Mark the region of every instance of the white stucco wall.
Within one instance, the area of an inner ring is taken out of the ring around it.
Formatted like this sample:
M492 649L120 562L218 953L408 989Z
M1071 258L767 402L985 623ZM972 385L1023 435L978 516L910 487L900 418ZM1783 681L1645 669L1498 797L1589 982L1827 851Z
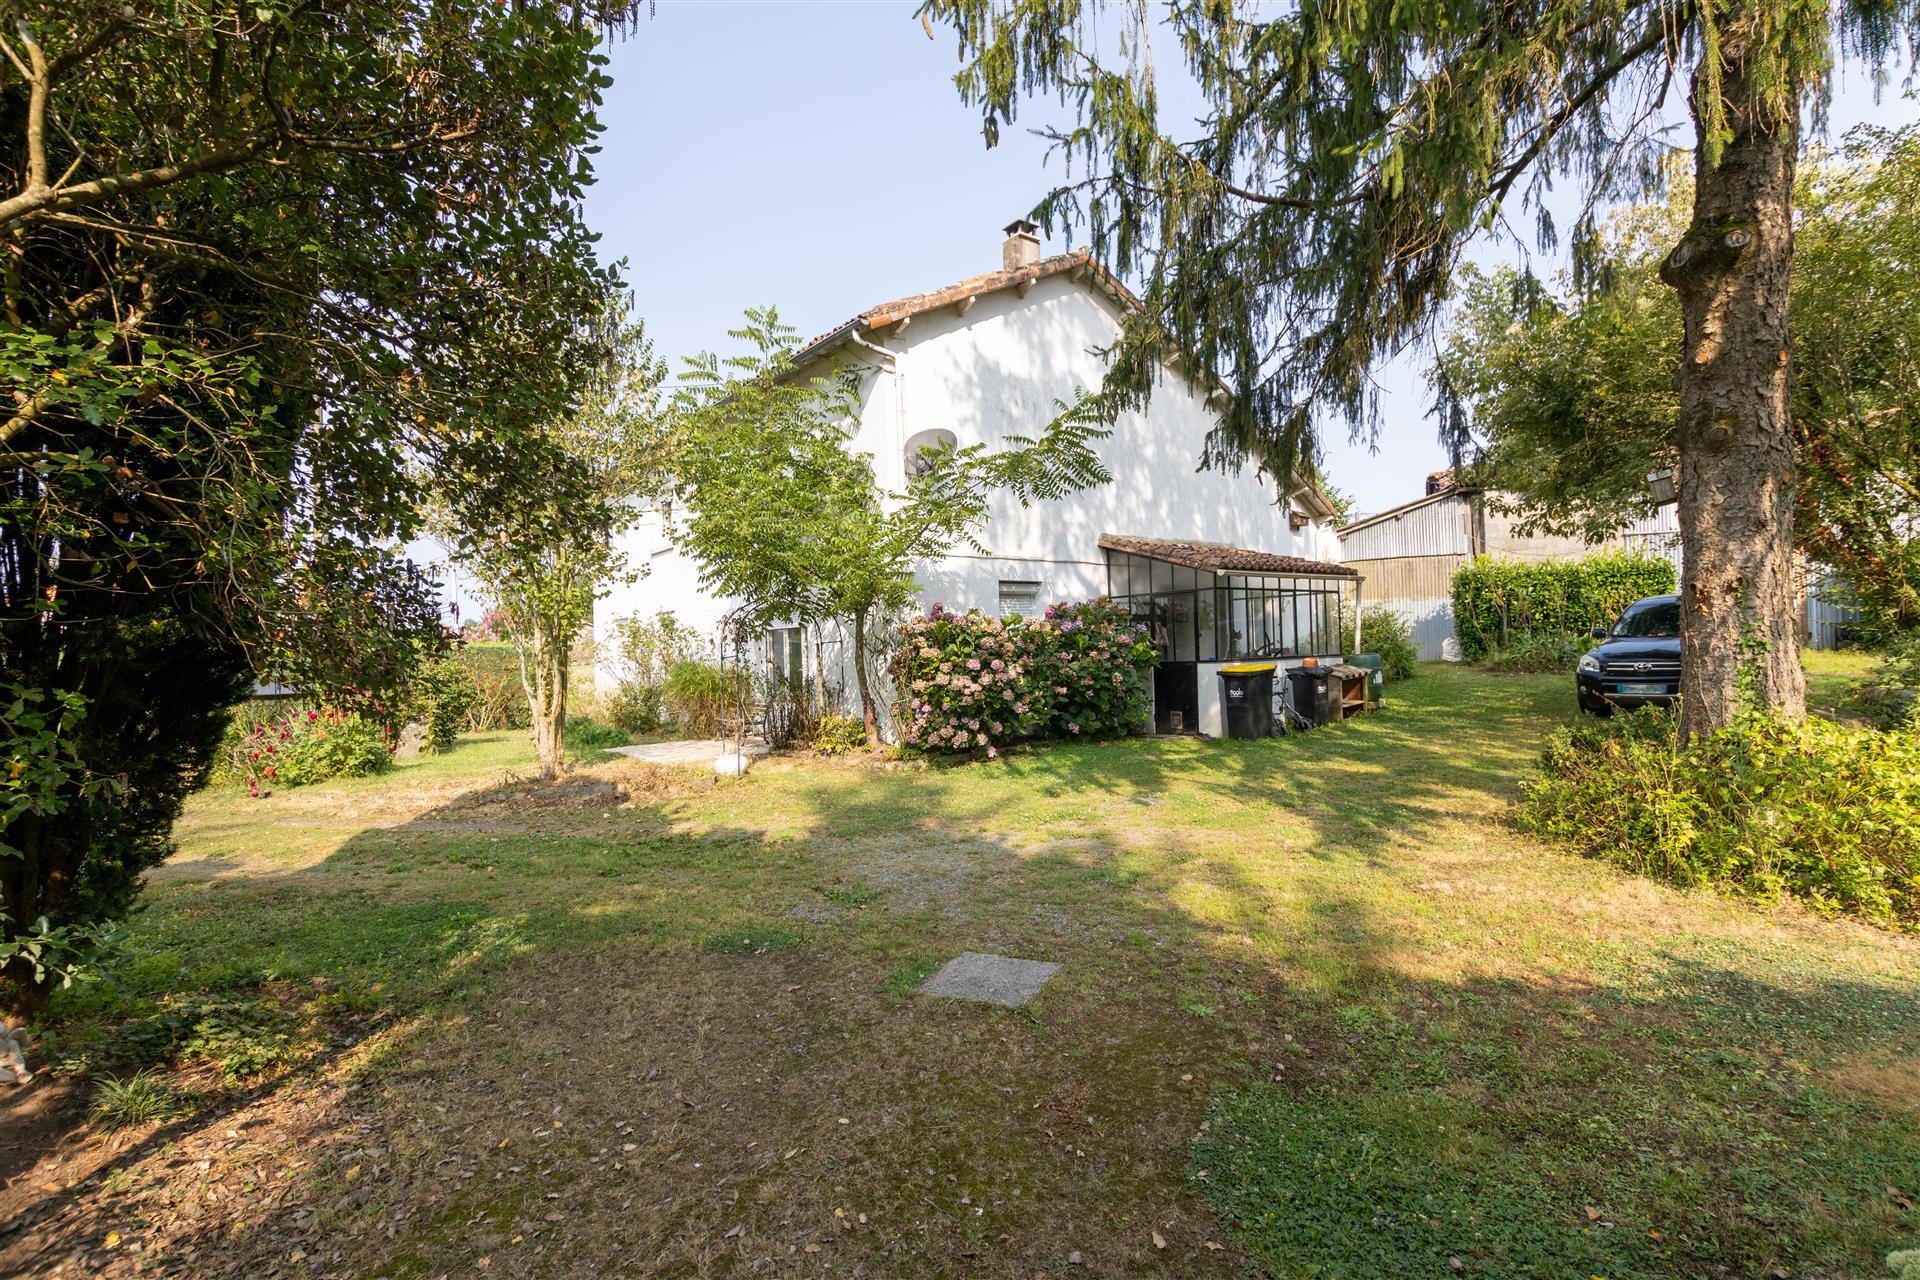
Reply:
M1098 447L1113 481L1062 499L1024 507L1009 495L996 496L979 537L986 554L967 549L918 569L922 604L996 611L1000 580L1039 581L1042 603L1104 595L1108 584L1098 538L1105 533L1215 542L1324 561L1339 561L1341 544L1329 523L1317 520L1296 531L1272 481L1250 465L1238 472L1198 471L1204 439L1216 420L1202 392L1169 372L1146 410L1124 414ZM865 369L863 406L852 446L872 458L879 485L895 492L905 484L904 445L913 434L937 427L952 431L960 443L1006 444L1011 436L1037 434L1080 389L1097 388L1107 364L1100 351L1118 336L1120 312L1102 293L1063 274L1039 281L1023 300L1010 289L983 296L962 317L949 308L917 316L885 344L893 359L852 346L837 355ZM657 517L650 516L626 538L631 561L651 569L646 577L613 590L596 606L596 635L608 636L617 617L666 610L712 634L728 605L699 591L697 566L669 547ZM1202 731L1219 732L1217 680L1202 672ZM827 679L851 692L854 680L844 657Z

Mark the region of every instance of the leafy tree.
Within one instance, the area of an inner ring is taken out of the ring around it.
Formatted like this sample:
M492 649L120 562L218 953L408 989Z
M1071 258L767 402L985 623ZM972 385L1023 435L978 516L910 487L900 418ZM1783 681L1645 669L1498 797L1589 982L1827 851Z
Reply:
M1168 0L1162 19L1207 105L1193 132L1172 137L1158 112L1144 2L1136 22L1100 23L1109 6L1077 0L925 0L919 12L958 33L961 95L981 109L988 143L1014 119L1023 94L1058 94L1076 119L1050 135L1083 178L1051 194L1036 212L1047 222L1086 220L1098 252L1141 277L1144 311L1130 322L1107 385L1120 400L1145 398L1165 360L1190 356L1227 374L1237 393L1205 460L1230 463L1250 455L1283 472L1312 455L1316 413L1338 414L1360 429L1376 422L1375 364L1434 331L1463 249L1476 235L1533 212L1543 242L1555 238L1541 198L1556 179L1571 178L1596 202L1650 189L1660 179L1660 110L1675 79L1685 80L1695 136L1693 215L1660 266L1681 307L1677 443L1686 577L1684 723L1691 733L1726 724L1735 707L1736 676L1757 647L1757 696L1797 711L1805 698L1791 622L1793 454L1786 404L1793 181L1802 109L1824 92L1837 47L1877 64L1911 31L1914 7L1903 0L1850 0L1833 6L1776 0L1418 0L1386 6L1346 0L1294 0L1273 8L1213 0Z
M691 360L681 395L674 471L687 509L675 537L702 565L702 583L740 601L743 624L841 622L851 631L856 678L868 744L880 743L876 700L869 671L869 628L907 607L915 597L914 563L943 556L961 543L974 547L992 495L1005 489L1024 502L1054 498L1109 479L1089 442L1103 435L1103 407L1088 399L1067 407L1035 437L1013 437L1003 450L976 443L923 454L903 493L886 492L877 484L870 458L850 448L859 408L857 367L844 367L830 375L797 369L787 359L796 333L770 309L748 311L746 327L730 333L748 349L724 360L706 353Z
M1799 172L1791 321L1797 339L1790 402L1798 487L1794 535L1802 553L1841 570L1885 639L1920 628L1920 228L1907 213L1920 199L1920 127L1897 130L1858 129L1838 154L1819 156ZM1626 209L1601 235L1593 261L1600 286L1583 293L1564 277L1554 291L1517 272L1470 273L1455 326L1436 370L1464 404L1482 453L1481 478L1514 494L1525 525L1551 532L1604 537L1624 521L1652 511L1646 473L1679 460L1670 436L1678 405L1670 372L1680 348L1677 300L1658 280L1660 245L1684 225L1691 177L1676 171L1665 201Z
M439 632L431 584L391 551L415 530L423 486L437 476L479 491L511 489L546 467L541 409L569 400L589 357L578 323L608 286L577 211L603 78L596 48L620 7L552 0L361 3L76 0L60 5L0 3L0 383L0 663L13 683L0 748L23 773L57 782L0 815L0 1005L31 1011L45 997L46 979L8 946L29 927L73 937L130 906L142 871L168 854L172 819L213 756L229 706L255 671L325 685L393 686ZM58 712L58 756L34 724Z
M574 640L591 620L594 601L603 586L631 572L616 540L638 513L632 499L655 483L665 443L658 394L666 373L640 323L627 321L621 301L607 319L615 335L608 342L609 355L578 406L561 414L544 431L561 452L552 471L540 480L506 492L490 491L480 503L454 494L442 506L442 536L456 559L473 574L497 608L506 632L518 650L522 678L531 710L531 730L543 778L557 778L564 766L570 658Z

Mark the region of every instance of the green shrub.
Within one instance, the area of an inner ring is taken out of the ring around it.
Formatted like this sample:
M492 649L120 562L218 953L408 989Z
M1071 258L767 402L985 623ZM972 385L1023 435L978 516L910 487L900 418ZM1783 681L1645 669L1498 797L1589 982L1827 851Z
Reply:
M290 717L301 715L319 704L300 698L249 698L231 708L227 728L209 774L209 781L216 783L244 784L253 771L253 753L257 750L256 731L276 725Z
M472 715L481 702L480 690L471 668L454 652L427 662L416 673L409 687L408 718L420 721L425 727L424 750L438 754L450 750L459 735L467 729Z
M469 717L469 727L477 731L529 728L531 724L531 714L522 679L518 652L511 643L467 643L458 652L458 659L472 675L479 697Z
M809 744L814 750L831 755L864 749L867 745L864 721L860 716L828 715L820 719L810 734Z
M1669 594L1675 590L1675 567L1667 560L1637 552L1606 551L1574 561L1520 562L1481 556L1461 567L1455 574L1452 592L1456 630L1466 659L1477 662L1496 650L1511 649L1523 635L1542 632L1580 640L1596 625L1610 625L1631 602L1649 596Z
M696 629L680 622L671 611L661 611L648 621L636 615L614 620L611 639L602 656L610 660L622 681L657 687L664 683L671 668L681 661L699 660L707 650L706 642Z
M365 776L385 769L391 762L393 744L389 729L369 716L345 710L327 701L318 706L297 711L257 727L249 736L247 781L250 793L258 797L270 796L273 785L296 787L335 778Z
M1709 883L1732 887L1764 899L1793 895L1818 909L1908 928L1920 926L1920 734L1910 729L1886 731L1756 712L1704 740L1682 747L1667 712L1646 711L1558 729L1549 737L1540 778L1526 785L1522 825L1553 840L1640 872L1685 885Z
M171 1120L189 1113L194 1107L191 1099L168 1086L158 1072L148 1067L124 1079L109 1076L96 1079L93 1099L89 1109L89 1120L98 1130L109 1131Z
M599 710L601 719L630 735L655 733L662 727L664 715L662 691L659 685L643 683L636 680L624 680L602 700Z
M718 733L720 718L736 699L735 674L730 668L702 661L684 659L674 663L668 670L661 691L661 699L668 716L678 731L689 737L712 737Z
M1585 642L1557 632L1542 631L1518 634L1509 645L1490 651L1480 662L1482 669L1492 672L1511 674L1570 672L1587 646Z
M1022 628L1033 643L1028 665L1038 702L1047 709L1043 731L1059 737L1101 737L1132 733L1151 713L1151 671L1158 661L1157 650L1129 613L1106 598L1048 606L1042 618Z
M614 747L628 745L631 735L615 726L597 721L585 716L569 715L566 720L563 731L563 741L566 753L571 756L590 757Z
M1344 633L1344 652L1351 654L1357 651L1378 654L1382 661L1383 676L1389 681L1398 681L1412 678L1417 673L1418 651L1405 621L1400 614L1386 606L1374 606L1364 609L1359 640L1366 648L1357 650L1353 629L1349 624Z
M1886 641L1880 660L1870 679L1854 689L1851 702L1870 722L1885 730L1908 725L1920 728L1920 634L1907 634Z

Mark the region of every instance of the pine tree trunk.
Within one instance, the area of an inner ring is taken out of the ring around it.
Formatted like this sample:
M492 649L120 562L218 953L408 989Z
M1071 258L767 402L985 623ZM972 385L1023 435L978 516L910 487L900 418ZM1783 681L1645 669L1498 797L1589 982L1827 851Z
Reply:
M882 745L876 711L868 677L865 629L868 613L863 609L853 615L853 654L856 670L856 682L859 694L867 744L871 748L877 748Z
M1678 292L1684 319L1683 357L1675 378L1679 402L1676 478L1684 560L1681 583L1683 652L1681 726L1687 736L1709 733L1729 723L1745 695L1795 714L1804 711L1804 683L1794 629L1793 513L1795 480L1789 412L1788 297L1797 119L1777 119L1760 101L1730 19L1746 15L1728 15L1721 91L1731 134L1716 165L1710 164L1704 143L1696 150L1697 185L1692 225L1661 266L1661 278ZM1700 136L1705 137L1706 83L1696 72L1692 104Z

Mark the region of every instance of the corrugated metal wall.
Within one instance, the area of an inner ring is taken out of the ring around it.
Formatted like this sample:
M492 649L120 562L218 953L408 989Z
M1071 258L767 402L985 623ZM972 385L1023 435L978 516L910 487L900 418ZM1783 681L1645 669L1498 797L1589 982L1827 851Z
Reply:
M1819 651L1838 648L1853 641L1853 632L1864 616L1846 598L1844 584L1831 573L1822 573L1809 582L1806 603L1806 631L1808 646Z
M1344 562L1438 555L1466 555L1469 551L1472 508L1467 496L1450 494L1410 507L1398 513L1339 532Z

